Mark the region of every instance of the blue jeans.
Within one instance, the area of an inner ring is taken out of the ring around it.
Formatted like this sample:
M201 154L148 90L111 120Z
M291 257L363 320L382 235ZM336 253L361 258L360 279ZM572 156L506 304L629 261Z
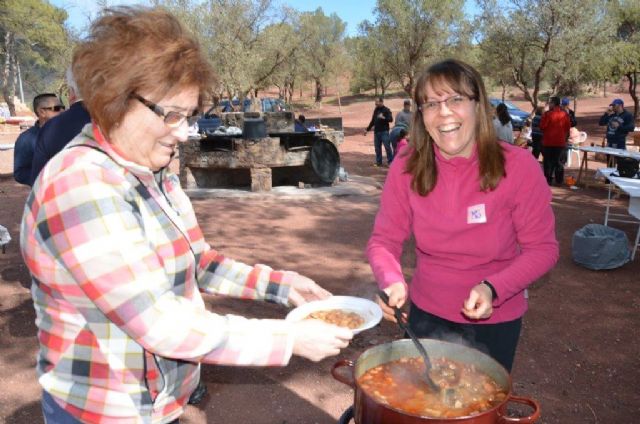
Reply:
M48 392L44 391L42 393L42 401L41 401L45 424L82 424L82 423L61 407Z
M61 407L47 391L43 391L41 405L42 403L42 408L45 424L82 424L82 423ZM169 423L172 424L179 424L179 418Z
M374 144L376 159L376 164L381 165L383 160L382 155L382 151L381 147L384 145L387 158L387 163L390 164L393 159L393 154L390 143L389 135L389 131L383 131L379 132L374 132Z
M397 126L390 130L389 134L390 144L392 148L394 158L397 152L397 144L399 140L400 131L404 129L404 128Z

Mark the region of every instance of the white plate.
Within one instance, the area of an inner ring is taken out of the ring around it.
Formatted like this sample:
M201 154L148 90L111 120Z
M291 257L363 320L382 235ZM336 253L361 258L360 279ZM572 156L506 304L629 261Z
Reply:
M323 300L313 301L297 307L288 313L286 317L286 321L301 321L313 312L317 311L337 309L356 313L364 319L364 323L359 327L352 330L355 334L371 328L378 324L382 317L382 310L375 302L363 298L347 296L333 296Z

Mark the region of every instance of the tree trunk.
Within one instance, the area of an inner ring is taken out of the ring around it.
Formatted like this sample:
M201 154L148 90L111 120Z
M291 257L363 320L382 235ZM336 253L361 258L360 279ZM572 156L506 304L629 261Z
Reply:
M411 98L413 94L413 90L415 82L415 72L411 70L408 74L408 80L409 80L407 84L404 88L407 93Z
M323 87L322 82L319 78L315 78L315 83L316 87L315 94L315 101L316 103L320 103L322 102L323 94Z
M5 35L4 45L5 57L5 61L2 74L2 92L4 100L7 104L11 116L16 116L16 109L14 100L15 94L15 80L14 76L15 72L13 68L14 58L14 34L8 31Z
M628 90L630 95L634 102L634 121L638 119L639 107L639 101L636 89L637 87L637 80L638 74L635 70L634 72L630 72L626 74L629 82L628 86Z
M294 85L295 83L292 79L288 84L287 93L288 99L288 103L292 103L293 101Z
M502 88L501 97L503 103L505 101L506 93L506 85L503 80L500 80L500 83Z

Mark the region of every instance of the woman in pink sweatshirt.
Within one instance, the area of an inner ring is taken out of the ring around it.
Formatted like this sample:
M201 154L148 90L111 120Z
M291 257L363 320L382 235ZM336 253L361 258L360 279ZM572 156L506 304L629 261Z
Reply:
M510 371L512 366L527 301L526 288L553 267L558 258L558 244L555 237L554 217L551 207L551 194L539 165L527 151L497 140L492 122L492 113L481 77L475 69L458 60L447 60L430 66L417 82L413 98L418 107L411 130L412 145L394 161L387 177L373 231L367 247L367 255L378 284L390 296L390 305L400 307L410 301L409 324L419 337L442 338L462 338L475 347L485 351ZM411 284L406 284L400 262L403 244L410 236L414 236L417 261ZM380 302L387 319L394 320L392 311Z

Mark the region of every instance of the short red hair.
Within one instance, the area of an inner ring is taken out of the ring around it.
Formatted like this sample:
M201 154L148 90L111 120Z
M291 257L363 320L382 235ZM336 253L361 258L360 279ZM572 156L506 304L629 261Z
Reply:
M199 108L202 104L203 97L211 88L215 80L211 66L204 56L198 42L171 13L161 8L129 7L118 7L105 10L103 15L92 24L88 38L74 50L72 69L86 108L106 135L123 120L129 108L132 94L136 92L150 93L160 98L194 86L199 92Z

